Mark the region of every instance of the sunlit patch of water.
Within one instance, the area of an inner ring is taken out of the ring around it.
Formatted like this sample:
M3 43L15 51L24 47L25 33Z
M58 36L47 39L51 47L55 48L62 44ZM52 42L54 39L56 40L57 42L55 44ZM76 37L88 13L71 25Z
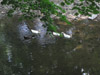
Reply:
M0 33L0 43L4 43L6 41L5 38L5 33L4 35L1 31Z
M7 58L8 56L7 60L8 58L8 62L12 62L12 51L11 50L12 46L11 45L7 45L6 48Z
M23 68L23 63L19 63L19 67L22 68Z
M31 51L30 56L31 60L33 61L34 60L32 52Z
M3 29L5 25L2 23L0 23L0 42L3 42L1 43L5 42L5 32L4 34Z
M81 72L84 72L84 70L85 69L81 68Z
M2 23L0 25L0 29L4 29L2 28L6 25Z
M88 73L84 73L81 75L91 75Z
M75 66L74 69L78 69L78 66Z
M28 72L28 75L31 75L31 72Z

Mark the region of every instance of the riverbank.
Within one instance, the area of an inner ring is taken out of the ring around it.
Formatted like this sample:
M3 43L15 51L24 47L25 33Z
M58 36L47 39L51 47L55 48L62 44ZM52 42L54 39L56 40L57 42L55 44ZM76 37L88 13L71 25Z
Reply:
M84 19L90 19L96 21L100 21L100 14L94 16L94 13L91 17L87 16L81 15L76 16L74 15L76 11L75 10L71 10L71 9L73 6L73 4L70 5L68 5L63 7L61 7L67 11L67 12L62 15L65 15L70 22L83 20ZM4 5L4 6L0 4L0 16L0 20L3 16L7 16L7 11L12 8L11 7L11 6ZM22 14L18 11L16 11L15 10L14 15L20 15ZM54 15L50 16L55 19L59 19L59 17L57 17ZM62 2L58 0L55 0L54 2L59 5L59 2ZM1 3L2 0L0 0L0 3ZM52 1L53 0L51 0L51 1Z

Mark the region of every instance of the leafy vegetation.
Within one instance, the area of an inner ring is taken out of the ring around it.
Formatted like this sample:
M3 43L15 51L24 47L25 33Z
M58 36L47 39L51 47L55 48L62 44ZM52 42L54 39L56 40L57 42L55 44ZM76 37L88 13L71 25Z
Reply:
M52 18L50 16L53 14L60 17L61 20L66 22L68 24L72 24L65 18L67 17L62 14L66 12L66 10L62 9L61 6L70 5L73 3L74 4L74 8L73 6L72 10L76 10L78 11L74 14L76 15L83 14L81 15L86 15L90 16L92 14L90 13L98 14L100 11L99 12L100 8L98 4L100 3L100 0L80 0L76 2L76 0L65 0L60 3L62 5L60 6L56 5L55 3L49 0L4 0L0 3L3 5L11 5L12 7L13 8L8 11L8 16L12 16L12 13L16 11L14 10L17 10L21 12L22 14L22 18L25 19L33 19L37 17L40 17L42 15L41 21L44 21L45 22L45 26L49 27L48 28L48 31L56 31L57 28L56 27L54 24L54 22ZM37 13L33 11L41 12L39 13L41 14L35 14ZM60 11L60 12L58 11L59 9Z

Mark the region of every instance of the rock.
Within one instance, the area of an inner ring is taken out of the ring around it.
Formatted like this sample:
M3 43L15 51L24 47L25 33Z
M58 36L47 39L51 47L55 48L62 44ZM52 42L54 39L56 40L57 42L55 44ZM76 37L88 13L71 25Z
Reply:
M93 20L99 15L95 14L92 14L92 16L90 17L88 17L88 19Z
M94 20L99 22L100 20L100 14L98 14L98 15Z

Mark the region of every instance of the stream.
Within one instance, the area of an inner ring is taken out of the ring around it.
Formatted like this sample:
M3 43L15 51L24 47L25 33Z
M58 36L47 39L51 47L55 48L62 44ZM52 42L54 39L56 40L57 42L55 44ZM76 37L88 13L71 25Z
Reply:
M77 22L73 22L73 25L70 26L66 25L57 25L62 29L59 31L65 31L66 33L73 34L71 39L66 39L62 37L55 37L45 36L45 34L39 36L35 34L33 39L31 38L33 35L29 30L27 27L28 23L26 22L19 22L17 18L16 17L12 18L5 17L1 19L0 20L0 75L100 75L100 32L100 22L96 22L91 20L84 20ZM32 39L29 39L27 40L23 39L27 36ZM45 33L44 30L43 33Z

